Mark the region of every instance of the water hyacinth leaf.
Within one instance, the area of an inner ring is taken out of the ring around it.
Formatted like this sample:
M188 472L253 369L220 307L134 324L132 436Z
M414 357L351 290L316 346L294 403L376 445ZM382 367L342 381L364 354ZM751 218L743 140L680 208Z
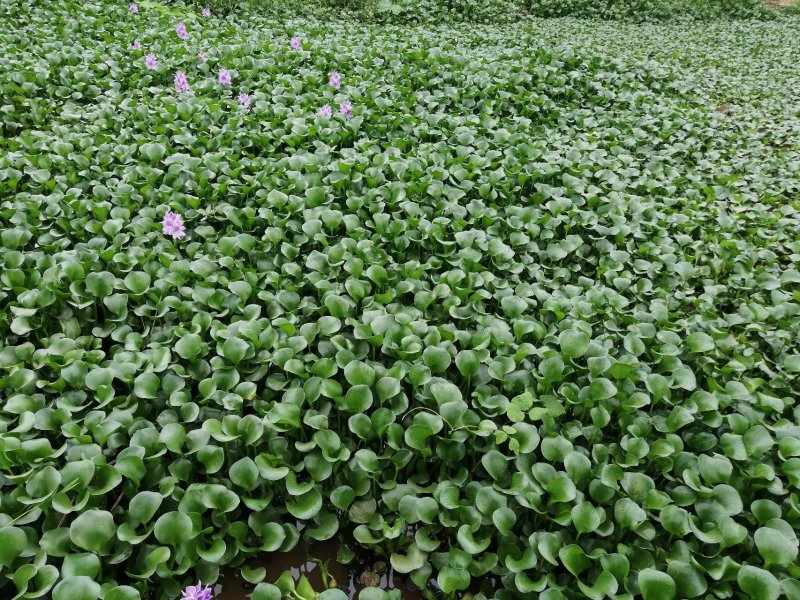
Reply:
M287 500L286 507L290 514L299 519L307 520L313 518L320 510L322 506L322 497L320 492L316 487L299 496L294 496L291 500Z
M374 369L365 363L358 361L351 361L345 366L344 371L345 377L352 386L371 386L375 379L375 373Z
M639 572L638 577L639 586L644 600L673 600L676 598L677 590L675 582L669 574L654 569L648 568Z
M737 576L737 581L740 589L745 593L753 600L757 599L762 600L775 600L781 595L781 590L779 582L771 572L751 565L744 565L739 570Z
M223 342L222 347L222 355L227 359L234 363L240 363L249 350L250 346L246 341L236 337L230 337Z
M27 538L24 531L17 527L12 526L10 527L4 527L0 528L0 566L9 567L16 558L23 552L27 545Z
M390 558L391 565L397 572L405 574L420 568L424 565L427 557L426 553L420 550L416 544L413 543L408 546L405 554L393 553Z
M437 577L437 582L441 590L446 594L450 594L465 589L469 586L471 578L467 569L457 569L447 566L440 571Z
M257 584L261 582L265 578L266 574L266 567L259 567L251 568L247 566L243 566L241 570L242 578L249 583L253 584Z
M250 457L243 457L231 466L229 472L231 481L236 485L248 491L255 489L257 487L259 479L259 469L255 462Z
M282 596L279 588L274 585L267 583L259 583L254 589L251 596L252 600L280 600Z
M82 549L100 554L106 553L111 542L116 536L116 529L112 515L107 511L92 509L82 513L70 524L69 531L70 538L75 545Z
M669 563L667 568L667 572L674 581L676 585L677 595L681 598L695 598L700 596L706 592L707 588L707 584L701 571L692 565L682 561L674 561Z
M484 455L481 459L481 463L493 479L500 479L507 469L507 458L498 452L493 450Z
M175 350L179 356L189 361L193 361L201 354L203 346L202 338L199 335L190 333L183 336L175 343Z
M784 534L777 530L770 527L761 527L754 533L754 540L759 553L764 560L766 565L788 565L794 563L798 554L798 543L796 537L792 539L787 538Z
M132 587L123 585L114 588L107 592L103 600L140 600L141 598L139 591Z
M141 271L132 271L125 276L124 281L126 287L134 294L139 295L145 293L149 288L152 280L150 275L148 273Z
M100 585L87 576L69 576L62 579L52 590L53 600L95 600L100 597L101 589Z
M178 546L182 544L193 537L193 526L191 518L187 515L181 512L175 511L171 511L160 516L155 523L154 532L156 538L159 542L168 546Z
M496 510L492 515L492 520L496 528L497 528L501 535L506 535L511 532L514 525L517 519L516 513L511 509L507 507L503 507Z
M689 347L692 352L699 353L708 352L714 349L715 345L713 339L707 334L703 332L693 332L688 335L687 342Z
M145 524L149 522L156 513L164 498L159 493L148 491L142 491L132 498L129 505L129 512L131 516L140 522Z
M586 352L589 346L590 337L585 332L578 330L564 330L559 336L559 345L566 356L573 359L583 356Z

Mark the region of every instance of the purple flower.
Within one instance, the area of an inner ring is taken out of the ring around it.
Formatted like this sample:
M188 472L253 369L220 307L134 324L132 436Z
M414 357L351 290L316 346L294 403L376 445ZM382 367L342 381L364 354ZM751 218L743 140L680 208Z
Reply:
M323 105L318 111L319 115L324 117L328 117L328 118L332 116L332 110L331 106L327 105Z
M329 85L337 89L340 89L342 77L340 73L334 71L330 76Z
M189 586L184 589L180 600L212 600L212 591L211 587L207 587L198 582L197 586Z
M296 50L301 49L302 44L300 38L297 36L293 36L291 40L290 44L292 48Z
M190 87L185 73L181 71L176 73L174 80L174 84L177 91L181 93L186 93L190 91Z
M138 14L139 10L137 5L135 3L131 3L129 7L130 12L133 14Z
M218 75L218 82L222 85L231 85L231 76L229 72L224 68L220 68Z
M245 92L241 92L238 97L239 104L244 108L248 108L249 107L251 103L251 99L249 95Z
M182 22L177 24L176 29L177 36L182 40L187 40L189 36L188 32L184 23Z
M157 62L156 55L151 53L152 54L147 54L144 58L145 67L149 70L154 70L158 67Z
M343 101L340 105L340 113L346 118L350 118L353 116L352 109L352 105L350 101Z
M202 15L205 17L210 17L211 15L211 11L210 7L205 7L202 11Z
M135 50L139 50L143 47L142 46L139 40L136 40L132 45L132 49Z
M208 61L208 57L206 53L202 51L201 51L197 54L198 58L201 62L205 63Z
M172 236L174 240L185 236L185 230L184 223L180 214L168 210L162 222L164 235ZM195 595L197 596L183 596L186 598L203 598L203 596ZM202 591L198 582L197 593Z

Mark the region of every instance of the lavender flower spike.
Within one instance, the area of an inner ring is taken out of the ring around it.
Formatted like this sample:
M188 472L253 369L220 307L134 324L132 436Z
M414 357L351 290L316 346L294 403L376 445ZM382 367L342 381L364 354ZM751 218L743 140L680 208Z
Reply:
M180 600L212 600L212 591L211 587L207 587L198 582L197 586L187 586L183 591Z
M129 7L130 12L133 14L138 14L139 10L137 5L135 3L131 3Z
M327 105L323 105L319 110L319 115L321 116L330 118L333 115L331 106Z
M148 70L155 70L157 67L157 60L155 54L150 53L144 57L144 61L145 65Z
M300 38L297 36L295 36L291 38L290 44L293 49L297 50L301 49L302 45Z
M241 92L238 97L239 104L244 108L248 108L249 107L251 103L251 99L249 95L245 92Z
M201 51L197 54L198 58L201 62L206 63L208 60L208 56L205 52Z
M343 116L348 119L353 116L352 109L352 105L350 101L343 101L340 105L340 111Z
M174 84L177 91L181 93L187 93L191 90L185 73L181 71L176 73L174 80Z
M164 217L162 224L164 234L173 237L173 239L178 239L185 236L185 228L184 223L180 214L168 210ZM184 595L184 598L204 598L204 596L188 596ZM199 582L197 588L199 594L201 590ZM208 592L210 595L210 587Z
M211 11L210 7L205 7L202 11L202 16L205 17L210 17L211 15Z
M223 68L219 68L218 81L221 85L231 85L231 77L230 72Z
M330 76L329 85L335 88L335 89L339 89L341 85L342 77L340 73L334 71Z
M184 41L188 39L189 35L185 25L182 21L176 25L176 33L179 38Z

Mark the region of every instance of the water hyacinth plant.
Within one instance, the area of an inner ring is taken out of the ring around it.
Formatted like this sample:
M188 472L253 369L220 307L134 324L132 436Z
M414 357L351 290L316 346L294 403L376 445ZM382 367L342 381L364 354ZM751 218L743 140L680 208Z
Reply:
M342 77L340 73L334 71L331 74L329 80L329 85L334 88L339 89L342 81Z
M250 96L246 93L245 92L241 92L238 97L238 101L241 107L245 108L249 108L250 104L251 104L251 100Z
M300 38L297 36L293 36L290 41L290 45L293 49L297 50L302 48L302 44Z
M202 16L205 17L210 17L211 15L211 8L209 7L205 7L202 11Z
M208 56L205 52L201 51L197 54L198 59L203 63L206 63L208 60Z
M184 41L188 40L189 36L188 32L184 23L180 21L176 26L175 30L178 38Z
M0 600L207 600L215 586L245 582L252 600L342 600L345 592L274 572L276 555L332 543L339 560L361 568L359 600L407 599L414 584L438 600L797 600L800 587L800 410L797 403L800 368L800 120L794 91L800 89L799 17L734 0L636 2L643 19L625 19L633 3L617 1L398 0L378 3L358 19L310 3L238 9L199 19L201 4L145 2L134 19L126 2L0 1ZM192 45L175 42L176 21L192 29ZM550 9L583 17L536 18ZM288 41L295 30L306 40L293 50ZM236 99L246 92L253 102L246 112ZM662 20L663 9L687 11Z
M129 6L129 10L131 14L138 14L139 11L138 6L137 4L133 3L132 2Z

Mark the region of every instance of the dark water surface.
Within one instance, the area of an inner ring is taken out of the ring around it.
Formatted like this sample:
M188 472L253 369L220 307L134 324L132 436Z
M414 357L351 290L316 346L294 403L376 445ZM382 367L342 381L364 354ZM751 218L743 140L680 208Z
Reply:
M356 558L348 565L341 564L336 559L341 543L334 540L312 543L307 546L300 542L293 551L282 553L266 553L247 562L248 566L252 568L264 567L266 571L265 582L274 583L284 571L290 571L296 580L303 574L307 577L315 591L322 593L326 588L319 562L326 563L328 574L336 583L331 587L337 587L343 591L352 599L357 598L358 592L368 585L386 590L401 589L403 600L423 600L423 594L407 577L393 572L389 563L370 553L356 551ZM241 578L239 568L223 569L220 580L215 588L214 600L248 600L254 587Z

